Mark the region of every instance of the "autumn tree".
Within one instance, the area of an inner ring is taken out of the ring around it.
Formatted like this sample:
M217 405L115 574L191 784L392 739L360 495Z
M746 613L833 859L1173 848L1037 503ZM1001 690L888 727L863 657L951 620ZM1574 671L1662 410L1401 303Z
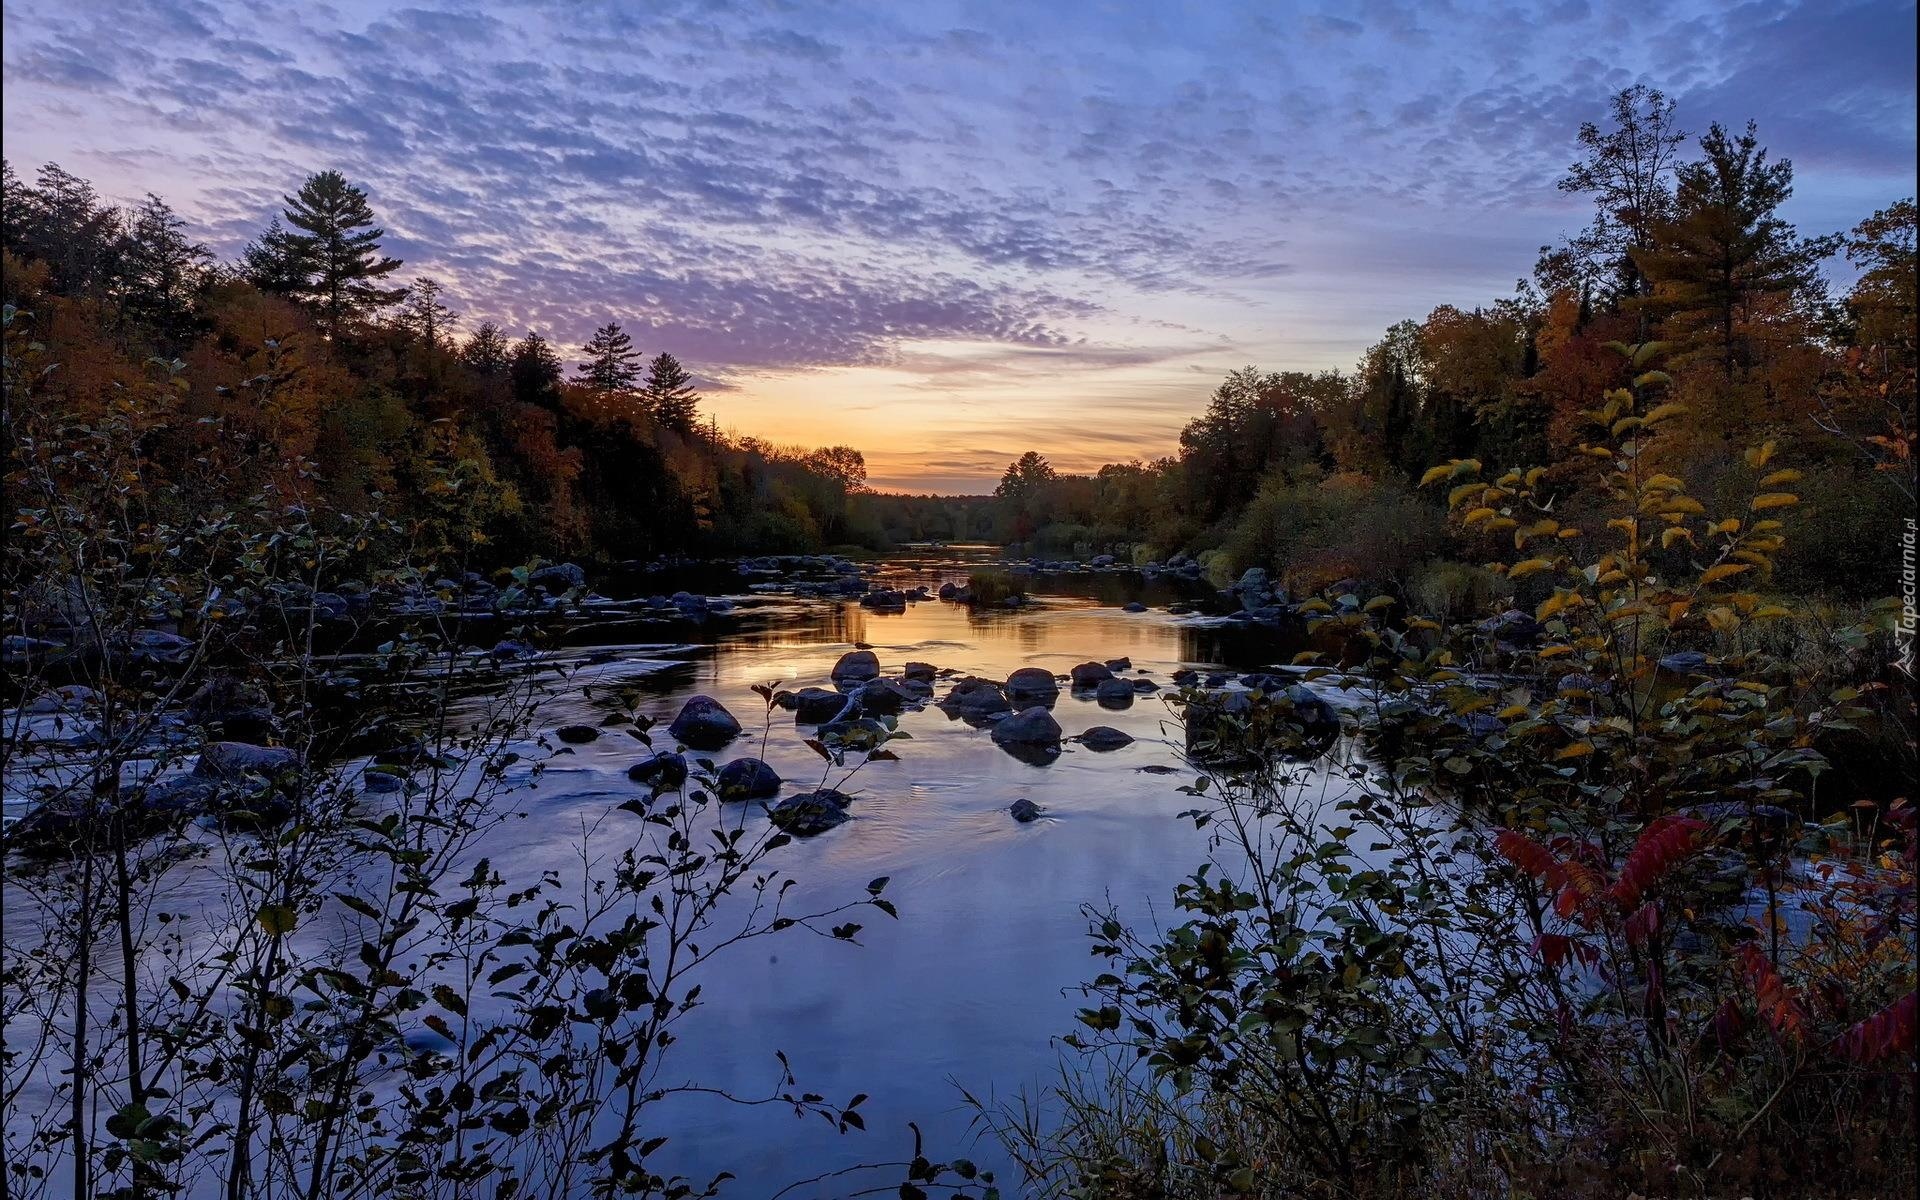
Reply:
M639 353L634 349L632 341L617 322L610 322L598 328L582 350L585 360L577 369L574 382L602 396L622 395L633 392L639 379Z
M310 175L296 195L285 199L285 220L300 232L288 235L296 260L311 271L292 291L313 307L323 331L334 337L381 310L402 302L408 289L384 287L379 282L401 266L401 261L378 253L385 231L378 227L364 191L349 184L341 173L330 170Z
M650 360L643 394L648 410L661 425L685 435L691 435L697 426L699 396L693 385L692 377L673 354L662 352Z
M868 478L867 467L862 453L857 449L847 446L831 446L812 451L806 458L807 465L816 473L836 482L848 493L864 490Z

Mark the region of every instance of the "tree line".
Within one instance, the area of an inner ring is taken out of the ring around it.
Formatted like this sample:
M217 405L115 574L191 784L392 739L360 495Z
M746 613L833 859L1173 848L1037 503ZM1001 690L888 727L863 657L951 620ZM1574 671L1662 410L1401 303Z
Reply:
M1500 467L1545 465L1563 508L1580 508L1593 493L1594 457L1581 452L1586 414L1624 380L1612 343L1660 343L1653 366L1671 378L1670 400L1684 412L1661 465L1704 496L1739 486L1742 448L1771 437L1807 474L1794 548L1779 565L1783 585L1867 596L1893 590L1898 523L1914 502L1915 204L1909 197L1870 215L1846 233L1804 236L1780 215L1793 187L1792 163L1771 157L1752 124L1737 132L1716 124L1690 143L1667 96L1640 85L1614 96L1606 121L1581 127L1576 158L1557 186L1593 202L1587 227L1547 248L1513 295L1470 309L1447 305L1390 327L1351 371L1233 371L1164 459L1108 465L1091 475L1059 474L1036 452L1010 464L996 492L995 535L1049 555L1132 549L1142 561L1186 550L1235 573L1252 565L1278 570L1306 589L1350 578L1406 584L1433 561L1468 556L1445 527L1443 507L1413 487L1428 466L1457 457Z
M45 403L98 412L157 370L170 369L182 394L179 418L157 433L156 464L185 464L214 436L241 444L246 477L230 480L235 497L269 486L341 509L423 520L442 505L432 493L441 467L458 464L463 516L473 540L497 564L562 555L616 561L668 553L797 552L844 544L880 544L885 536L851 498L865 486L865 461L855 449L786 447L724 434L701 414L702 398L693 373L667 350L645 358L618 320L605 321L579 351L580 366L569 375L553 342L537 329L515 339L489 320L462 336L441 282L429 276L397 282L404 263L381 250L386 236L365 192L331 169L310 175L235 262L219 262L164 200L152 194L131 210L105 203L90 183L48 163L30 183L4 170L5 299L31 324L48 360L62 364L38 394Z

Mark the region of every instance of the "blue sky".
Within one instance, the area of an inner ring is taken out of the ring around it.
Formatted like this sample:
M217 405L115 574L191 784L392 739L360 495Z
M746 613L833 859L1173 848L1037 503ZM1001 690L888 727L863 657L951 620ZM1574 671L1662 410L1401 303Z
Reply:
M1686 128L1758 119L1763 140L1799 172L1788 214L1810 232L1836 231L1914 190L1915 7L1897 2L1369 4L1105 3L316 4L9 0L5 8L5 153L23 175L52 159L126 201L150 189L170 199L223 253L237 250L308 171L334 166L367 189L409 271L442 277L462 313L577 345L599 321L621 319L644 350L671 349L709 382L721 424L783 442L862 446L883 486L973 491L1029 447L1072 469L1163 452L1226 369L1347 367L1391 321L1507 295L1540 246L1585 222L1583 204L1554 190L1582 120L1599 118L1612 90L1642 80L1676 96Z

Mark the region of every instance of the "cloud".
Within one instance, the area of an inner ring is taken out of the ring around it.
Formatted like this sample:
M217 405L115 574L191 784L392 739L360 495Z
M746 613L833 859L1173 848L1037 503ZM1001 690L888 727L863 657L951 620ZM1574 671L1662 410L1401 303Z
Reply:
M1349 364L1385 323L1444 302L1478 304L1530 267L1533 248L1584 221L1578 202L1555 191L1580 121L1599 117L1610 91L1643 78L1679 96L1689 124L1759 117L1764 137L1801 167L1797 204L1825 216L1912 190L1914 5L1903 0L1713 0L1334 6L1295 16L1247 2L1180 9L970 3L962 23L930 6L441 0L374 12L277 0L131 0L110 6L16 0L5 6L6 142L18 169L55 159L126 200L153 189L174 201L226 254L238 250L309 170L334 166L365 186L408 270L441 276L470 318L543 329L565 346L615 317L650 348L670 348L746 413L779 414L776 392L841 379L846 394L804 393L904 464L936 434L988 454L1007 447L941 424L957 404L1031 415L1030 437L1074 437L1117 409L1143 433L1086 435L1089 446L1162 448L1206 393L1205 372L1257 359L1275 367Z

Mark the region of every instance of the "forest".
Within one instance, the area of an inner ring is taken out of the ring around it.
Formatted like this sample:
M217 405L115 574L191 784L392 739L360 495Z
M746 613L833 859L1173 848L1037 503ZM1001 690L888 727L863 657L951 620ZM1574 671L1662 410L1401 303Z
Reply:
M1472 557L1416 482L1431 463L1467 457L1494 466L1545 464L1572 506L1591 483L1594 459L1579 452L1580 420L1615 379L1609 343L1658 341L1683 418L1664 464L1708 496L1734 483L1740 447L1772 437L1807 475L1780 586L1854 599L1893 591L1899 519L1913 505L1915 208L1896 200L1845 231L1802 234L1780 215L1794 188L1792 163L1771 158L1753 127L1687 136L1667 99L1643 87L1621 92L1603 124L1587 124L1560 190L1592 202L1591 223L1541 256L1513 295L1394 324L1349 371L1234 370L1215 388L1167 458L1106 465L1088 477L1055 472L1041 448L1010 464L993 497L900 497L871 492L857 447L782 447L721 431L702 416L692 374L667 350L645 359L616 319L576 349L483 321L464 334L432 277L404 282L365 194L334 171L312 175L236 263L218 263L159 196L128 212L106 205L86 182L48 165L31 184L5 173L6 302L27 315L51 358L73 364L53 384L94 401L174 361L183 418L217 417L252 466L235 491L295 479L326 504L365 508L376 495L400 516L421 496L426 462L457 463L470 477L469 517L498 565L536 555L610 562L667 555L869 549L926 541L997 541L1046 558L1199 556L1221 581L1263 566L1306 592L1353 577L1401 591L1460 583L1447 563Z

